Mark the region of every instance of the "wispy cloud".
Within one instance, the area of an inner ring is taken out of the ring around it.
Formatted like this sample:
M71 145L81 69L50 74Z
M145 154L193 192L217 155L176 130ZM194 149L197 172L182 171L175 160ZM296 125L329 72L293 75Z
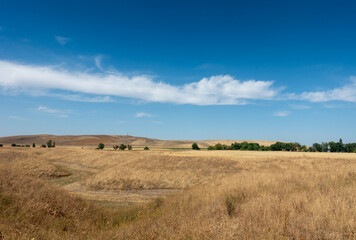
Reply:
M108 96L104 96L90 97L80 95L64 94L52 94L50 95L56 97L60 98L64 100L82 102L94 102L98 103L111 102L115 102L112 98Z
M311 102L320 102L337 101L356 102L356 76L351 76L350 78L351 82L350 83L338 88L330 89L332 90L304 92L302 94L298 95L291 96L298 99L307 100Z
M139 113L136 113L135 117L137 118L148 117L154 117L154 115L147 113L141 112L137 112Z
M102 73L75 72L50 66L41 66L20 64L6 61L0 61L0 86L7 89L36 89L59 90L69 91L90 94L125 97L150 102L203 105L242 105L247 104L252 100L270 100L275 98L282 89L273 88L273 81L264 81L248 80L244 81L238 80L229 75L220 75L204 78L198 81L179 86L173 85L167 83L154 81L153 77L145 75L139 75L129 76L115 71Z
M36 108L37 111L51 114L54 116L62 118L66 118L69 116L66 114L70 111L66 110L67 111L63 110L55 109L44 106L40 106Z
M289 111L276 111L278 112L274 112L273 115L279 117L286 117L291 114L290 113Z
M67 43L71 41L71 38L64 37L60 36L55 36L55 38L59 44L63 46L67 44Z
M98 69L103 70L103 68L101 64L102 60L102 56L98 55L100 56L97 56L94 58L95 64Z

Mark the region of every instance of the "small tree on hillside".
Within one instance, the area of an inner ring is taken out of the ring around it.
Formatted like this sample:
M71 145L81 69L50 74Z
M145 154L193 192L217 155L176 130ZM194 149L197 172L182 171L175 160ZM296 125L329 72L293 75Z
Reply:
M3 147L3 144L0 144L0 147Z
M145 150L149 150L149 147L145 146L144 149Z
M48 140L47 143L47 147L49 148L53 147L53 143L52 140Z
M200 149L197 143L193 143L192 145L192 149L195 150L200 150Z
M33 142L32 147L35 148L36 146L35 142L34 144Z
M97 149L103 150L105 146L103 143L99 143Z
M128 145L127 148L128 146L128 150L132 150L132 145Z
M120 147L117 145L116 145L112 147L114 148L112 149L116 150Z
M119 148L120 150L124 150L128 147L126 145L122 144L121 144Z
M10 145L12 146L10 147L14 147L18 146L14 143Z
M41 148L46 148L46 146L47 145L43 144L42 143Z

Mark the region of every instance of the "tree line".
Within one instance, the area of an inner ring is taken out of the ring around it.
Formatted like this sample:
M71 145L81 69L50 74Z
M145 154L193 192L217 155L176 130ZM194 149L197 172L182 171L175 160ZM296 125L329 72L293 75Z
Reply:
M46 147L50 148L54 148L56 145L55 141L49 140L48 140L46 144L43 144L39 147L43 148L47 148ZM24 145L13 143L12 142L11 147L31 147L31 145L28 144ZM36 143L32 143L32 146L34 148L36 147ZM3 147L3 144L0 144L0 147Z
M277 142L269 146L264 146L257 143L251 143L247 142L237 143L238 142L233 143L229 146L225 144L221 144L219 143L213 146L209 146L207 150L234 150L257 151L275 151L308 152L351 152L356 153L356 143L350 143L344 144L341 139L337 142L332 141L330 142L315 143L309 147L296 142L287 143L281 142Z
M132 150L133 146L132 148L132 145L128 145L122 144L119 146L120 145L116 145L112 146L115 151L118 149L123 150L125 150L127 148L128 150ZM97 148L95 149L102 150L105 148L105 144L103 143L99 143ZM143 149L145 150L149 150L149 149L147 146Z

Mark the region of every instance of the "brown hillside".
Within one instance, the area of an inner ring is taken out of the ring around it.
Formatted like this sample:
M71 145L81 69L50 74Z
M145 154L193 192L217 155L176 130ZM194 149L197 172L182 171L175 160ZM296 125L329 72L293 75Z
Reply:
M96 146L101 142L106 145L110 145L129 144L135 146L140 146L161 147L168 148L166 147L183 148L190 148L193 142L197 142L200 147L207 147L219 143L229 145L234 142L242 142L243 140L173 140L162 140L149 138L139 137L124 135L22 135L16 136L0 137L0 143L6 145L11 145L12 143L19 144L30 144L35 143L38 145L45 144L50 139L56 142L57 146ZM262 145L268 146L276 142L274 141L258 141L250 140L247 142L254 142L258 143Z

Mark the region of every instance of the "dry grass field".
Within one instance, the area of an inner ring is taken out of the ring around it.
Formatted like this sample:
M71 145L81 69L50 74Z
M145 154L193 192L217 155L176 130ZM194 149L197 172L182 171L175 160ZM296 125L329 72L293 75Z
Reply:
M187 239L356 239L356 154L344 153L259 152L251 151L198 151L186 150L114 151L110 149L102 151L91 148L71 147L58 147L54 149L26 148L5 148L0 148L0 239Z

